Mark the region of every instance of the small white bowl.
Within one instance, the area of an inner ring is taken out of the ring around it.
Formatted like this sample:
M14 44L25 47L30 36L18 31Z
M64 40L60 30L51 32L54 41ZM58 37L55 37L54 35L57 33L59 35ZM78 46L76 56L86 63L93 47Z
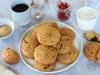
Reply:
M0 21L0 26L3 25L9 25L7 26L11 27L12 30L11 33L10 33L7 35L3 37L0 37L0 41L2 39L6 39L12 35L14 31L14 23L10 20L5 18L1 18Z
M56 22L58 24L58 26L60 26L60 27L67 27L73 30L76 35L74 42L75 47L78 49L79 52L79 55L78 58L72 64L68 65L57 64L55 70L51 72L42 72L42 71L40 71L34 68L32 65L32 60L25 57L22 53L22 51L21 51L21 44L24 37L25 37L26 34L27 34L27 32L29 32L31 30L34 29L34 27L36 27L36 26L39 25L39 24L35 25L29 28L28 30L26 30L26 32L22 36L20 40L20 43L19 43L19 53L20 53L21 60L23 61L23 63L29 68L37 72L42 73L42 74L47 74L47 75L56 74L60 72L62 72L69 69L70 68L75 65L76 62L78 62L78 60L82 52L82 49L83 49L83 42L81 37L80 34L73 28L70 25L59 22ZM40 24L42 24L40 23ZM44 23L44 22L43 22Z

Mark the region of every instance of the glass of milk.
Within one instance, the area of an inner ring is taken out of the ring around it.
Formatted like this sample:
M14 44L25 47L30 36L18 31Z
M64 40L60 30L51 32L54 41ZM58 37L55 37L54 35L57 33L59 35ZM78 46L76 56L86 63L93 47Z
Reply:
M87 6L86 6L79 8L76 12L76 18L78 27L83 31L91 31L95 28L96 24L97 16L97 10L94 8Z

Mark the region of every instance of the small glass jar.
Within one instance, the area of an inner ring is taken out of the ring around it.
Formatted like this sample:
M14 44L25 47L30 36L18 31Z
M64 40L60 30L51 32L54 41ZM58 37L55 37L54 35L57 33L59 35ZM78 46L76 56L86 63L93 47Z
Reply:
M33 15L36 20L37 18L37 20L42 18L45 13L45 8L47 4L47 0L32 0L32 4L31 4L34 9L33 10L34 15Z
M60 19L62 21L68 20L69 19L71 15L71 11L70 6L67 2L62 2L60 1L57 6L58 8L57 16L59 20Z

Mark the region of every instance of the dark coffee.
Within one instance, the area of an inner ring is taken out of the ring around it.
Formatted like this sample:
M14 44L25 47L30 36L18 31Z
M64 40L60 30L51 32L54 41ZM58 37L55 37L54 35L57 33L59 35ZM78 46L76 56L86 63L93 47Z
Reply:
M18 4L12 7L12 10L16 12L22 12L26 11L29 7L27 4L21 3L22 4Z

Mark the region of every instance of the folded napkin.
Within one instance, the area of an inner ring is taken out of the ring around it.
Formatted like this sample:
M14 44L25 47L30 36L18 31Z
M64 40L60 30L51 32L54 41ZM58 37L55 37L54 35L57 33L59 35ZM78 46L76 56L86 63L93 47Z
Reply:
M15 75L17 74L12 71L8 69L2 65L0 65L0 75Z

